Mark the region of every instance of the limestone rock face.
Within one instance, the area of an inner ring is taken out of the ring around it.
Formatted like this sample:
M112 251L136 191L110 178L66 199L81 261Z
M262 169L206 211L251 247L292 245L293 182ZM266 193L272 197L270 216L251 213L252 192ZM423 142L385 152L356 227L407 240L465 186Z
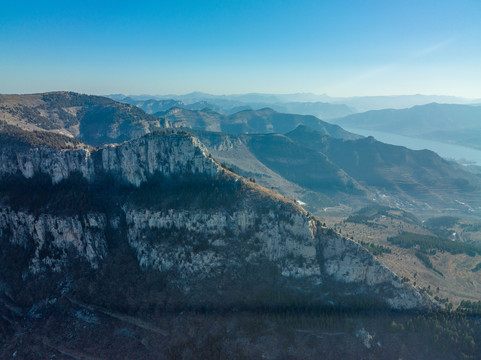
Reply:
M117 175L128 182L137 186L142 182L146 180L148 176L158 172L165 174L187 174L191 173L209 175L214 176L217 172L218 166L211 158L207 157L206 151L202 144L195 138L183 132L165 132L161 135L153 134L134 140L125 143L118 146L108 146L101 150L99 154L101 161L101 167L103 171Z
M0 241L31 249L28 271L34 274L50 269L57 272L67 268L71 257L85 260L94 270L111 256L109 241L124 241L134 254L140 267L168 274L181 288L197 282L208 281L212 284L227 274L236 274L243 269L257 269L259 278L268 277L260 264L268 264L268 268L290 284L290 292L300 288L318 298L333 291L348 295L362 294L373 296L396 309L422 308L430 305L423 296L378 262L367 250L327 228L297 205L267 190L231 174L228 180L243 187L242 198L227 206L210 207L205 209L187 206L172 208L159 206L154 208L128 202L118 204L116 210L72 216L45 213L36 214L13 210L7 206L0 206ZM0 174L21 174L28 178L39 172L47 173L56 184L74 172L79 172L91 182L103 174L112 174L116 180L139 186L155 173L185 175L220 176L225 172L206 152L202 144L195 138L183 132L166 131L156 134L152 134L115 146L109 146L93 151L87 149L64 151L41 148L17 152L5 146L0 151ZM108 240L113 231L119 237L115 240Z
M207 157L205 147L195 138L183 132L169 131L151 134L119 145L111 145L92 152L88 149L72 150L57 150L45 147L25 149L16 149L9 147L0 147L0 175L21 173L24 177L31 178L36 171L49 174L53 182L57 183L66 178L73 172L79 172L90 181L94 181L96 176L102 173L110 173L118 176L123 180L136 186L146 180L148 176L158 172L165 174L177 174L200 173L208 175L215 175L218 170L218 166L211 158Z
M216 276L224 265L238 265L244 263L258 263L262 259L267 259L276 264L283 275L298 278L315 276L317 281L320 281L320 270L317 258L315 244L316 240L309 231L308 220L302 213L286 214L284 219L280 220L278 214L271 212L260 214L253 210L244 209L231 213L226 211L204 212L199 210L167 211L132 210L127 212L126 217L129 243L136 250L139 261L143 266L152 267L165 271L175 269L183 277L209 277Z
M179 279L202 280L207 278L215 279L225 267L241 267L247 264L256 264L264 260L272 262L283 276L292 280L302 280L318 288L329 282L353 287L358 294L378 294L394 309L422 308L430 305L418 292L402 283L398 277L378 262L373 256L360 246L321 226L319 222L303 214L286 214L279 220L279 215L272 212L264 214L243 210L230 214L224 211L206 213L198 210L190 211L155 211L144 210L128 210L125 214L127 239L136 254L140 266L164 272L175 272ZM115 226L115 221L109 224L103 214L92 214L82 217L64 217L49 215L36 216L28 213L3 209L0 213L0 238L8 239L12 244L34 248L29 271L35 274L47 269L59 272L71 259L72 253L86 261L95 270L108 255L106 235L109 226Z
M278 211L261 214L252 210L244 209L233 213L223 211L206 213L201 211L168 211L130 210L126 213L129 244L135 249L139 262L143 266L165 271L175 270L181 277L190 278L217 277L224 266L241 266L246 263L255 264L267 259L276 265L280 274L287 278L305 281L315 287L334 282L340 287L347 286L353 294L373 294L381 298L393 309L409 309L429 306L429 301L411 287L405 284L393 273L381 264L366 250L357 244L322 226L320 222L301 212Z
M106 215L93 213L80 217L63 217L44 214L37 216L29 213L13 211L4 207L0 212L0 239L7 239L10 243L26 248L33 248L33 254L29 269L33 273L37 273L48 268L54 271L61 271L62 267L69 261L68 256L72 249L76 255L86 260L93 268L97 268L100 262L107 255L107 246L105 237L106 225Z
M429 301L408 285L402 283L398 276L377 261L374 256L361 246L348 239L347 239L336 233L325 234L331 230L321 229L316 229L322 233L317 236L323 239L320 243L320 257L323 264L324 275L329 277L340 283L349 284L358 284L370 288L373 292L382 296L393 309L400 309L421 308L425 306L429 306Z
M92 153L87 149L64 151L44 147L40 148L20 149L5 147L0 148L0 175L21 173L25 178L30 178L36 173L40 172L49 174L55 184L66 178L74 171L79 171L86 177L92 177L94 172L93 162L91 157Z

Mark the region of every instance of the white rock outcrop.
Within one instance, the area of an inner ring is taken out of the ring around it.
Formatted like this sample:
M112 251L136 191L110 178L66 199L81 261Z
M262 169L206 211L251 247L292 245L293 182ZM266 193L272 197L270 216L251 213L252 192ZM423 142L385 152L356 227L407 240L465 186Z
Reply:
M34 274L48 267L54 271L60 271L69 260L68 255L74 253L88 262L93 268L97 268L100 262L107 253L107 245L105 236L106 224L106 215L93 213L82 216L69 217L44 214L38 216L24 212L16 212L8 208L2 208L0 212L0 239L7 239L11 243L25 248L29 247L33 248L34 254L31 260L30 271Z
M224 265L237 266L243 262L254 264L266 259L275 264L282 275L292 279L300 279L311 282L314 287L328 282L336 284L341 291L344 286L356 289L356 293L372 294L381 297L394 309L421 308L428 305L428 301L414 289L400 280L396 275L377 261L373 255L359 245L322 226L320 222L303 213L285 209L260 213L253 209L243 209L232 213L220 210L216 211L184 210L152 211L147 209L126 210L126 220L128 231L128 242L135 249L140 265L164 271L174 271L184 278L202 278L216 276ZM200 249L196 249L199 240L203 241L204 246Z
M185 278L193 275L204 276L217 273L217 268L230 262L239 263L243 261L255 263L262 259L267 259L277 264L283 275L297 278L315 276L320 280L320 272L315 245L316 240L309 230L307 218L300 213L286 214L286 218L279 220L278 214L272 212L260 214L254 210L243 209L232 213L225 211L206 212L199 210L164 211L132 210L127 211L126 216L129 243L135 250L142 266L153 267L165 272L174 268ZM200 251L195 249L200 238L204 245ZM183 236L187 237L184 242L178 240ZM238 255L246 253L245 259Z
M214 175L218 172L218 166L213 159L209 158L203 145L195 138L184 132L165 130L161 133L154 133L117 145L106 146L98 150L92 151L87 149L71 150L59 150L43 147L37 148L23 149L8 147L0 147L0 175L20 173L28 179L38 172L48 174L56 184L62 180L68 178L71 173L78 172L92 182L99 173L108 173L116 175L123 180L137 186L151 175L157 172L164 174L175 174L198 173Z

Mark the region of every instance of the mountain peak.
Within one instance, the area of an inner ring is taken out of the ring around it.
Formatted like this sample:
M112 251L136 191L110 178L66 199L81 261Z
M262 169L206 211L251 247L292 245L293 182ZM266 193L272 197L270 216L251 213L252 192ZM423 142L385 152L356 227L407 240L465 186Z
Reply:
M57 91L45 93L20 95L0 95L0 117L10 124L24 129L42 131L55 132L80 139L92 145L97 145L110 142L121 142L147 133L157 128L168 127L166 123L136 107L124 103L120 103L105 97L88 95L67 91Z
M278 113L278 112L269 107L266 107L256 110L253 111L258 112L265 114L271 114Z

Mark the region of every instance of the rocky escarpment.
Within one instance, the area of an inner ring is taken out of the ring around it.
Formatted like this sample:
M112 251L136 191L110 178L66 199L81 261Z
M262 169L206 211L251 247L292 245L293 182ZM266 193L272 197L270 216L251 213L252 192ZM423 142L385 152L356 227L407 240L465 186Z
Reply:
M422 308L430 305L421 295L404 283L363 248L324 227L316 220L301 212L293 212L280 206L274 211L260 212L244 208L232 213L221 209L217 211L179 210L128 209L119 217L113 217L109 223L104 214L91 214L81 217L69 217L49 215L36 216L32 214L3 209L0 215L0 238L24 249L30 249L29 267L25 271L34 274L47 270L66 271L73 259L82 260L95 270L109 256L107 234L113 228L121 227L120 232L126 233L126 240L135 253L140 267L168 274L185 288L218 279L218 286L225 274L234 274L247 268L259 270L259 276L272 276L272 268L278 277L285 280L292 291L300 291L318 300L328 300L330 295L343 296L365 295L387 303L391 308L400 309ZM121 225L120 217L125 217L125 224ZM267 272L265 264L272 265Z
M38 273L43 270L48 269L59 272L69 261L69 255L84 258L94 269L98 268L99 263L107 254L107 245L105 235L106 227L106 215L93 213L78 217L55 216L47 214L37 215L24 212L16 212L4 207L0 212L0 238L24 249L30 249L32 253L28 270L32 273Z
M316 241L310 230L313 220L309 220L303 213L279 213L272 210L262 213L252 209L244 208L231 213L223 210L213 211L189 210L175 211L128 210L126 216L129 243L136 251L141 265L156 268L162 271L177 270L183 278L192 277L216 277L227 263L230 266L242 266L243 262L257 263L265 259L277 264L280 272L285 276L300 278L314 276L320 281L320 268L317 260Z
M27 251L27 268L22 271L32 274L51 270L67 274L80 284L75 293L81 297L91 293L95 283L106 278L120 287L129 288L131 279L115 270L116 259L132 252L136 260L132 267L162 275L162 281L175 289L175 295L163 302L192 303L199 305L206 302L215 305L234 303L241 297L247 302L270 302L274 294L285 294L278 301L290 301L292 296L321 304L347 296L363 296L397 309L421 308L430 305L423 296L383 266L364 248L323 226L296 204L223 169L205 153L203 146L193 137L183 132L163 131L116 146L109 146L93 151L87 149L66 151L38 148L16 153L13 149L2 148L0 174L30 177L39 172L45 173L61 188L69 185L60 182L79 172L93 186L104 175L111 175L115 182L131 184L127 190L108 193L111 198L105 198L104 189L98 194L94 188L87 187L85 191L93 193L89 201L102 201L95 211L85 211L71 214L50 208L49 198L42 206L43 211L13 209L8 205L9 195L6 189L0 216L0 238L4 244ZM90 274L80 274L72 269L72 258L88 264ZM116 299L108 292L103 295L104 305ZM152 297L152 308L160 306L157 299ZM146 280L139 275L137 286ZM160 180L153 175L164 174ZM2 253L2 258L7 259L8 253Z
M371 291L380 296L394 309L426 308L432 307L429 300L409 286L402 283L398 276L388 269L380 264L370 253L360 246L352 241L343 237L339 233L332 234L332 230L328 229L320 229L316 227L317 237L324 239L319 244L319 256L322 260L322 269L324 277L332 279L340 284L347 284L346 293L360 294L366 291L371 292Z
M177 174L200 173L208 175L216 175L219 166L211 159L206 156L206 150L197 139L183 132L167 131L152 134L118 145L110 145L98 150L92 150L88 148L76 150L60 150L47 147L29 148L20 148L5 146L0 146L0 175L8 175L20 174L29 179L36 173L48 174L55 184L65 179L75 172L79 172L90 181L95 181L96 177L108 173L112 174L129 183L137 186L155 173L170 174Z
M127 210L126 215L129 244L135 249L140 265L162 271L174 271L187 283L201 279L220 278L226 267L237 269L244 267L253 267L266 261L274 264L280 275L315 298L330 297L334 291L339 296L365 295L385 302L393 309L405 309L429 307L429 302L411 287L402 283L398 277L382 265L364 248L321 225L319 221L300 211L293 211L278 205L270 211L260 212L248 207L233 212L223 211L210 212L194 211L175 211Z

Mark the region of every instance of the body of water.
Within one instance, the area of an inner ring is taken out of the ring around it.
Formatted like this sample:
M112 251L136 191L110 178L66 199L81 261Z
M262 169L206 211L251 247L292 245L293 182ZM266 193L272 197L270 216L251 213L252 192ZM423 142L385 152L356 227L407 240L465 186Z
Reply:
M409 137L390 133L352 128L343 128L346 130L364 136L372 136L377 140L385 143L402 146L415 150L429 149L435 152L442 157L451 160L455 160L462 163L469 163L474 165L481 166L481 151L479 150L452 144L448 144L430 140Z

